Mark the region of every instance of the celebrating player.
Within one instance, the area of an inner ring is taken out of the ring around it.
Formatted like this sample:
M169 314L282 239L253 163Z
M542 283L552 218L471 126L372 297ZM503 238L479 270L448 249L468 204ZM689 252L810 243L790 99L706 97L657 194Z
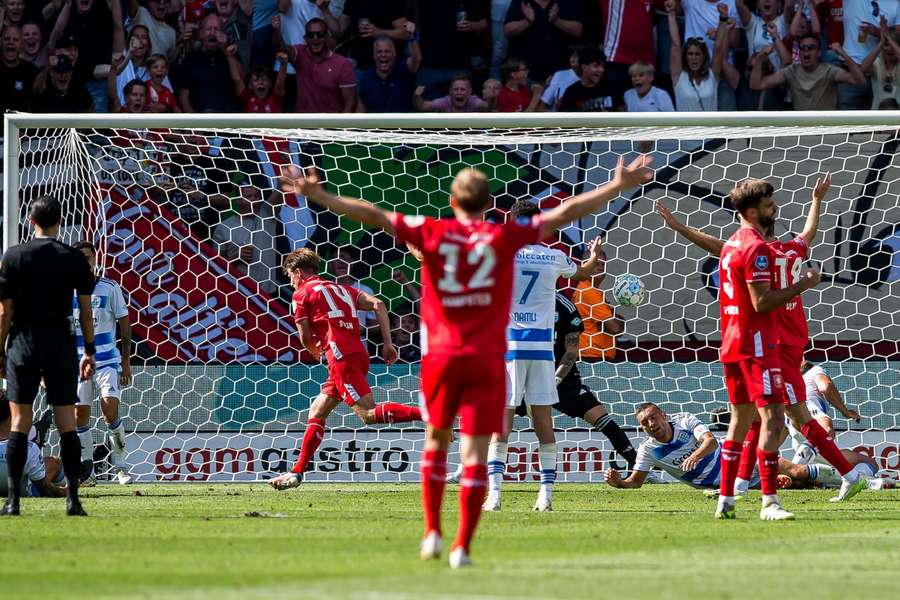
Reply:
M484 510L495 511L501 509L501 484L506 464L509 434L516 408L523 399L531 409L531 417L539 445L540 487L534 510L544 512L552 510L552 487L556 477L557 453L551 407L559 401L556 388L553 346L553 325L557 279L563 277L579 281L590 278L599 258L599 239L590 242L588 259L579 267L563 252L540 243L523 246L515 255L513 302L509 315L508 350L506 354L507 400L505 431L494 434L488 449L488 495L484 505ZM509 209L512 219L529 220L542 213L536 203L520 199Z
M294 319L303 345L317 360L324 350L328 364L328 378L311 406L299 456L291 471L272 479L269 484L276 489L283 490L299 486L303 476L324 436L326 418L343 399L365 424L403 422L422 419L419 408L392 402L375 404L367 378L369 367L369 355L361 339L358 311L374 311L383 338L382 357L386 364L393 364L399 355L392 343L389 318L384 304L373 296L356 288L323 279L318 275L321 259L313 250L303 248L290 253L283 259L283 269L294 287L293 304Z
M117 481L124 486L132 482L126 461L125 428L119 413L120 387L130 384L131 326L127 308L121 288L115 281L98 276L91 299L95 337L97 369L92 377L80 382L78 386L78 404L76 408L76 428L81 445L81 458L83 469L93 469L93 441L90 423L92 401L99 395L102 412L107 428L112 463ZM96 272L96 248L90 241L81 241L72 246L86 256L92 272ZM79 326L76 331L79 357L84 353L83 340ZM73 298L74 323L78 323L78 307L77 298ZM121 354L116 345L116 329L118 325L121 344Z
M536 243L554 233L560 227L594 211L629 188L633 188L651 179L650 158L641 156L626 167L621 159L610 183L569 200L532 219L516 219L501 225L484 221L484 214L492 205L489 181L483 173L470 168L458 172L450 188L450 205L454 218L438 219L421 216L408 216L384 210L365 201L331 195L320 185L314 169L304 178L296 168L289 166L281 183L283 190L296 193L336 213L395 235L398 241L413 243L423 254L422 286L423 352L421 367L421 386L423 406L427 420L426 439L421 461L425 531L419 554L423 559L438 558L442 551L440 513L445 483L447 450L450 444L453 419L460 414L461 454L464 470L461 482L459 528L450 553L450 565L454 568L470 564L469 547L481 512L487 480L486 460L490 436L504 430L506 328L512 298L514 255L523 246Z
M801 297L796 297L775 310L775 323L777 327L778 354L790 417L795 427L845 478L836 501L849 499L866 487L865 483L837 447L833 439L810 414L806 404L806 385L800 369L804 347L808 341L808 327ZM764 229L765 240L774 257L773 284L776 289L783 289L800 281L802 262L808 255L809 246L817 232L821 204L830 187L831 177L827 174L817 180L812 193L812 200L804 228L800 235L785 244L774 237L774 216ZM744 441L736 483L737 494L745 493L753 469L753 454L760 432L760 421L753 422ZM668 225L691 241L713 253L721 252L725 245L716 238L680 224L664 206L658 204L658 210ZM781 446L782 434L779 434L777 447Z

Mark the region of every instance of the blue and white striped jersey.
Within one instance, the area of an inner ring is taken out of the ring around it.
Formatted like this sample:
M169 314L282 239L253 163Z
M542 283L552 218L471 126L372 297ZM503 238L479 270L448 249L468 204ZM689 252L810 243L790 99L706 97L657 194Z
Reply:
M508 331L508 349L505 360L540 360L555 361L553 355L556 285L558 277L571 277L577 270L575 263L561 251L539 244L523 246L515 255L514 287Z
M700 461L696 468L688 472L682 471L681 463L700 446L702 436L710 431L695 415L688 413L680 413L671 416L670 421L673 428L673 435L671 440L665 444L650 437L639 446L634 467L635 471L648 472L654 467L661 469L677 479L694 487L705 488L718 486L720 476L720 447Z
M97 370L114 365L118 370L121 365L121 356L116 344L116 326L117 320L128 315L127 307L120 286L114 281L104 278L98 278L91 300L95 338ZM83 355L84 347L84 341L80 327L77 297L73 297L73 312L76 331L79 358Z

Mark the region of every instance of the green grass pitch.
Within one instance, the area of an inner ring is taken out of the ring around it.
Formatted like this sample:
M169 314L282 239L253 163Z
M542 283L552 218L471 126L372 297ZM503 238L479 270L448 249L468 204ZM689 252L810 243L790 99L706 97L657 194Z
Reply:
M453 573L444 561L423 563L416 556L422 527L417 485L311 484L280 494L263 485L178 485L101 486L83 491L88 519L65 518L63 500L25 499L22 518L0 518L0 568L5 598L160 598L185 599L330 598L423 600L464 598L521 599L628 598L683 599L787 598L892 598L900 594L900 491L864 492L852 502L836 505L827 502L833 491L789 491L783 494L784 505L798 514L795 522L766 523L758 521L758 491L739 509L737 522L713 521L714 501L683 485L657 485L634 491L621 491L598 485L558 485L554 495L555 513L532 513L536 485L506 485L502 513L485 513L473 550L474 567ZM450 485L445 507L445 544L456 525L456 488Z

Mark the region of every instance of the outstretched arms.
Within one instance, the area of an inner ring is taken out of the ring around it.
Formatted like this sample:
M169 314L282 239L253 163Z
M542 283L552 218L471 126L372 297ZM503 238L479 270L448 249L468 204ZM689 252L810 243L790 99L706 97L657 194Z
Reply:
M694 228L689 227L681 223L661 202L657 201L656 206L657 211L668 226L676 232L696 245L714 255L719 256L724 245L723 241L716 237Z
M817 179L812 194L812 202L809 210L804 228L800 235L803 237L808 246L814 239L817 231L822 201L829 191L831 182L831 173L826 173L825 175Z

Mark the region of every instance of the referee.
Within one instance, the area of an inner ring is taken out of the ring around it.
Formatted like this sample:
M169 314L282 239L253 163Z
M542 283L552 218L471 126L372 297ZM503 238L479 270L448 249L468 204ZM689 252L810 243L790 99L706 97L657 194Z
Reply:
M61 220L61 204L53 197L43 196L32 202L30 220L36 236L29 242L9 248L3 257L0 267L0 376L7 378L7 394L12 418L7 450L8 496L0 515L19 515L22 477L28 449L27 435L32 425L32 405L43 377L47 401L52 408L60 439L62 465L67 479L67 515L86 516L78 497L80 466L80 444L76 431L75 412L77 381L91 376L95 368L95 350L91 298L95 281L84 254L56 240ZM79 317L85 341L85 354L79 365L71 316L73 297L76 292L80 313Z

